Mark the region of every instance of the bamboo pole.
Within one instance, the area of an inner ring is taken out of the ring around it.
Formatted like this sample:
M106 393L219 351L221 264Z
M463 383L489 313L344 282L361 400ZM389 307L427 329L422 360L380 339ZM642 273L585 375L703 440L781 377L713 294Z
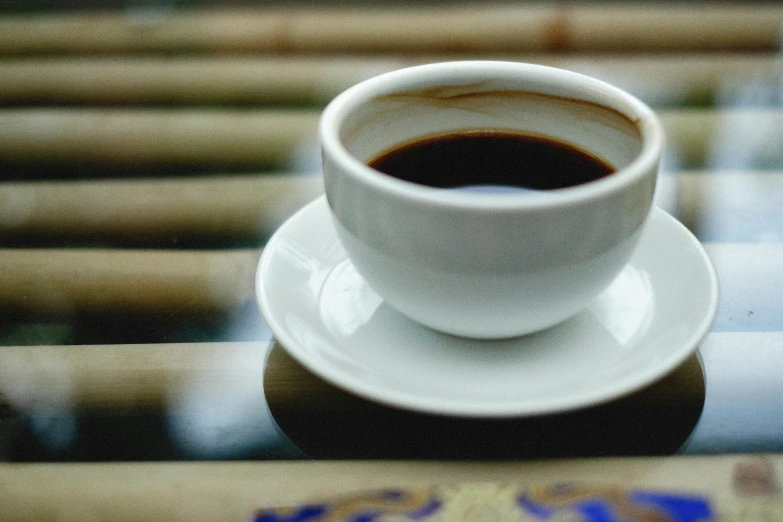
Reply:
M340 92L366 78L388 71L417 64L455 59L451 56L394 57L304 56L143 57L139 56L105 57L86 56L0 58L0 100L17 103L50 103L67 102L90 103L277 103L324 104ZM468 55L460 58L491 58L544 64L578 71L609 81L629 90L649 103L659 106L697 102L727 95L752 81L752 85L779 85L783 71L783 60L777 54L721 53L720 54L607 56L583 55L531 54Z
M260 252L253 250L218 251L164 251L77 249L0 249L0 308L65 313L80 309L159 311L200 311L217 310L242 305L253 298L255 270Z
M225 179L158 181L94 181L0 184L0 221L4 230L24 233L47 232L65 235L94 234L153 234L168 231L186 230L213 234L270 232L279 222L321 191L319 178L275 176L268 178L229 177ZM150 310L173 309L212 309L238 305L252 298L253 273L258 253L253 251L138 251L130 250L0 249L0 303L1 307L64 312L77 308L108 308ZM682 193L677 208L694 212L694 185L688 181L688 172L683 174ZM754 179L768 180L771 172L756 173ZM704 130L700 124L691 122L695 135ZM745 173L742 178L748 181L751 174ZM759 120L748 120L756 126ZM710 177L721 171L711 171Z
M318 112L303 110L230 110L208 109L171 110L159 109L113 110L103 109L44 109L7 109L0 112L0 156L13 159L47 158L51 159L135 164L153 162L177 162L207 164L235 164L292 165L303 147L313 146Z
M227 433L238 419L265 413L265 419L257 422L257 430L272 433L269 450L282 452L287 439L307 454L319 458L409 458L416 455L429 458L551 456L582 456L612 454L669 454L680 448L692 432L704 404L704 377L697 357L692 357L667 377L633 394L587 410L537 418L505 419L499 422L420 415L363 400L330 385L300 367L276 343L234 343L78 346L26 346L0 347L0 404L8 404L13 411L29 415L65 418L81 413L119 415L129 412L163 413L174 418L190 419L209 408L221 408ZM403 440L397 436L402 425L409 434Z
M783 58L778 54L724 53L708 53L678 54L663 53L653 55L613 56L579 55L568 57L556 57L545 64L572 70L604 80L628 91L655 108L664 110L695 105L703 107L710 106L715 109L727 109L739 105L776 105L774 101L760 99L754 100L746 95L754 89L776 91L783 81Z
M78 411L110 411L144 410L177 412L169 408L181 397L189 392L197 393L201 390L229 390L239 398L250 393L263 395L262 386L265 362L270 342L228 342L224 343L181 343L159 344L46 346L0 346L0 403L20 412L34 414L40 411L65 415ZM295 387L287 392L297 394L298 401L306 400L308 388L301 390Z
M93 180L20 182L0 183L0 231L19 234L98 235L116 235L129 236L192 233L223 236L263 237L270 234L288 217L306 203L323 192L321 176L259 174L255 175L228 175L179 179Z
M226 175L202 178L10 182L0 183L0 232L23 234L56 234L62 236L96 235L105 236L130 236L185 233L224 236L264 237L272 232L288 217L306 203L323 193L322 178L314 175L278 174ZM783 174L781 170L717 170L678 170L668 172L671 196L680 200L667 203L666 208L673 212L700 212L699 196L712 184L725 182L730 179L732 184L773 188L780 184Z
M427 49L436 51L512 49L537 49L546 44L546 31L556 12L549 8L509 8L451 7L445 8L364 9L284 9L180 11L146 20L120 12L87 13L4 17L0 22L0 53L179 51L240 52L375 52L392 50L420 52Z
M316 135L319 112L298 110L249 110L245 111L128 109L117 110L48 108L44 109L9 109L0 111L0 156L25 160L45 158L70 161L136 164L154 162L170 163L185 162L204 164L263 164L282 166L294 164L304 151L311 156L317 149ZM668 146L689 169L703 166L718 147L739 147L752 145L744 138L759 129L765 129L763 159L765 165L783 164L783 108L752 108L706 109L675 109L658 111L668 136Z
M138 103L161 102L188 103L325 103L351 85L370 77L415 63L409 60L386 58L279 56L230 56L212 57L203 55L196 57L162 57L140 56L102 57L33 57L0 59L0 100L16 102L39 102Z
M162 409L170 400L191 388L196 390L222 382L231 382L235 388L257 391L261 378L266 399L276 411L334 409L369 409L367 401L355 402L351 397L316 377L297 363L275 342L251 342L143 344L120 345L26 346L0 346L0 404L25 412L49 405L64 406L67 410L121 410L129 408ZM664 380L633 396L623 407L630 409L664 406L675 400L681 403L702 401L704 391L704 381L698 361L692 358Z
M504 52L554 50L601 51L702 50L776 50L780 42L781 10L779 6L752 5L683 7L666 5L593 7L573 6L547 7L532 5L495 5L485 7L453 6L378 8L338 8L174 11L157 13L145 18L129 12L105 12L6 16L0 20L0 53L136 52L142 51L281 52L398 52L415 53L438 52Z
M56 235L60 237L98 236L102 237L115 236L128 237L187 234L217 237L266 237L303 205L323 193L321 176L259 174L243 176L230 175L183 179L151 179L12 182L0 183L0 232L22 235ZM680 170L670 171L658 182L663 192L657 203L686 222L693 222L685 217L704 212L704 200L712 186L744 187L744 192L729 191L733 199L730 215L758 206L758 197L761 190L777 195L783 180L783 170ZM710 196L713 205L727 205L723 191ZM774 216L775 202L769 202L769 216Z
M783 216L783 171L759 171L737 170L727 171L691 172L671 179L672 186L670 190L673 194L671 209L676 217L693 231L704 242L768 243L781 240L779 225Z
M708 496L722 522L738 522L757 515L753 520L770 520L781 506L775 483L783 470L783 457L776 455L757 456L723 455L724 456L611 458L514 462L332 461L298 462L38 464L0 464L0 518L11 522L55 520L62 522L103 521L126 522L185 521L247 521L259 507L295 505L368 490L428 487L439 484L472 483L502 483L526 486L537 484L613 484L631 490L657 490Z
M666 147L672 168L744 169L779 168L783 165L783 108L762 108L701 109L660 111L658 113L664 126L667 140Z
M778 50L781 42L780 27L783 20L783 10L780 6L735 4L737 5L696 5L688 7L637 5L586 8L575 10L568 19L565 28L567 48L597 51L617 50L634 51L677 51L690 50L709 51L723 49L764 49L772 51Z

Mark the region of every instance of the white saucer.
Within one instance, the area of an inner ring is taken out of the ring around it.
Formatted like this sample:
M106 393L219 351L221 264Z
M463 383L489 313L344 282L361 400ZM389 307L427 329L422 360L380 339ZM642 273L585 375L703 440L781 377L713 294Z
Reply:
M332 384L369 399L408 409L435 413L479 417L522 416L566 411L599 403L633 392L671 372L694 351L715 317L718 297L717 279L709 258L696 238L681 224L659 208L653 210L637 250L625 270L590 307L573 318L546 331L509 340L477 341L441 334L414 323L387 306L354 270L337 238L324 196L302 208L277 231L265 248L258 268L256 288L261 311L280 344L304 366Z

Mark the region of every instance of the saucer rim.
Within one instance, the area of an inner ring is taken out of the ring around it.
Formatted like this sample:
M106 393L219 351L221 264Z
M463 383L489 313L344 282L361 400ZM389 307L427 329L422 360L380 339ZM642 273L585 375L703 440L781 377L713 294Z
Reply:
M694 353L714 322L719 302L719 282L715 268L703 245L681 222L659 207L653 206L647 220L646 227L655 219L672 234L681 234L699 256L699 269L704 270L709 282L709 299L703 310L701 319L689 336L668 353L664 363L657 364L649 370L635 373L632 379L618 379L613 386L603 387L599 393L592 394L579 401L568 397L558 401L555 397L535 407L527 401L515 400L489 405L486 400L470 400L460 399L447 404L438 398L429 399L418 394L401 392L385 393L377 387L351 379L342 379L339 371L333 371L314 362L296 349L297 342L277 320L263 286L263 273L274 253L280 238L287 235L287 225L321 203L328 209L323 194L304 206L287 220L271 237L263 251L256 272L255 288L258 306L276 342L300 364L325 381L347 392L374 402L400 409L424 413L473 418L521 418L570 412L598 405L627 396L656 382L670 374Z

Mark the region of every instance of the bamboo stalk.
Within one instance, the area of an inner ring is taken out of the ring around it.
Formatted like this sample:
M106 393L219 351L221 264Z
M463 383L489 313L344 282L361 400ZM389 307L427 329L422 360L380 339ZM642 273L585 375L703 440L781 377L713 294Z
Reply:
M329 385L302 369L276 345L261 342L148 345L66 346L28 346L0 347L0 404L7 403L12 410L36 417L68 418L79 413L122 415L127 412L166 413L175 425L190 425L206 411L221 410L217 418L207 414L202 427L210 431L217 429L240 436L247 424L237 419L254 418L253 438L279 456L291 442L312 456L322 458L441 456L443 449L431 441L440 440L453 457L485 455L475 442L484 439L494 455L510 456L551 454L553 438L558 441L558 456L618 454L668 454L679 448L691 433L704 403L704 380L699 362L693 357L665 379L634 394L586 412L553 416L543 419L517 419L494 423L427 416L381 406L358 398ZM206 440L194 443L200 453L213 456L214 445ZM401 424L411 433L402 441L393 434ZM651 438L646 433L663 422L667 430ZM203 434L197 421L192 428L183 428L197 439ZM588 418L602 419L600 426L592 426ZM188 445L190 436L180 440ZM363 427L355 433L351 426ZM426 441L413 442L423 436Z
M225 11L175 11L144 17L118 12L7 16L0 20L0 53L180 51L261 52L496 52L562 50L701 50L730 49L776 50L780 42L779 29L783 12L779 6L754 5L681 7L675 6L547 7L532 5L496 5L485 7L454 6L379 8L264 9Z
M546 31L556 12L551 8L490 8L451 7L431 9L278 9L203 11L174 11L171 15L145 20L119 12L4 17L0 22L0 53L178 51L245 52L338 52L344 51L375 52L392 50L420 52L427 49L440 51L510 49L537 49L546 43Z
M317 150L315 138L319 112L294 110L259 111L179 110L126 109L120 110L79 109L8 109L0 112L0 156L27 160L45 158L62 160L136 164L154 162L187 162L203 164L267 164L277 166L292 165L304 151L311 155ZM749 147L756 149L766 166L783 165L783 108L756 108L662 110L658 112L667 132L670 152L677 154L684 167L695 168L702 166L718 153L718 148ZM758 129L765 129L763 139L751 138L758 143L751 143L744 136L753 137ZM758 148L759 143L764 143L764 151Z
M26 310L65 313L80 309L112 309L154 311L174 311L213 310L242 305L253 298L255 269L260 252L253 250L219 251L159 251L79 249L6 249L0 251L0 307Z
M778 6L752 6L738 5L680 7L631 5L588 8L575 11L569 18L564 31L568 48L588 50L667 51L695 50L704 51L724 49L763 49L774 51L780 47L780 27L783 20L783 10Z
M764 506L780 506L773 489L757 495L743 493L742 470L765 469L767 474L750 476L774 484L783 469L783 457L776 455L756 456L724 455L720 456L614 458L516 462L442 462L406 461L364 462L358 461L191 463L17 464L0 465L0 518L9 521L57 520L61 522L104 521L246 521L258 507L294 505L372 489L429 487L438 484L497 482L525 486L536 484L614 484L631 490L648 489L708 495L724 522L739 522L755 509L761 520L774 520L765 516ZM748 503L742 517L742 502Z
M135 236L143 235L175 234L182 232L228 236L262 237L271 233L288 217L306 203L323 192L321 176L261 174L257 175L205 177L178 179L95 180L22 182L0 183L0 231L29 234L86 234Z
M669 454L682 445L691 433L704 403L704 379L698 360L692 357L665 379L631 395L589 410L586 415L578 413L551 416L543 420L522 418L496 423L423 416L362 400L322 381L298 365L277 345L263 342L148 345L64 346L30 346L0 347L0 404L7 403L12 410L34 416L65 418L82 412L121 415L125 412L164 412L173 418L188 419L203 413L206 408L219 408L222 413L218 422L230 431L238 418L256 418L256 430L273 434L266 441L272 451L282 452L285 439L275 430L279 428L295 445L316 458L442 456L443 447L432 446L432 440L441 440L452 456L486 455L486 449L474 446L477 439L486 439L492 455L519 456L552 452L551 440L558 439L558 455L645 454ZM403 425L412 432L404 441L394 437L395 426ZM647 430L664 422L667 431L649 439ZM601 427L591 426L585 417L602 419ZM534 440L523 442L527 432ZM351 426L363 426L354 434ZM410 442L424 436L426 441Z
M348 57L267 56L255 57L224 56L220 57L153 57L149 56L95 57L67 57L0 58L0 100L19 102L51 102L127 103L140 102L214 103L325 103L348 87L364 79L414 63L409 60Z
M667 140L666 145L672 168L702 168L727 170L734 169L780 168L783 164L783 108L735 108L722 110L711 109L658 111L665 129Z
M547 64L583 73L619 86L640 98L651 106L665 110L673 106L682 107L693 105L703 106L713 104L715 109L725 109L740 105L777 105L776 100L750 99L746 94L754 89L776 91L783 81L783 61L779 54L721 53L696 53L683 55L666 54L600 57L579 55L554 59Z
M0 402L18 411L33 414L40 411L65 415L75 411L90 411L145 410L164 411L186 393L207 389L217 391L228 390L238 398L257 393L263 403L262 387L265 359L270 346L268 342L235 342L227 343L140 344L122 345L32 346L0 346ZM290 390L301 395L305 391Z
M78 410L142 408L160 409L170 400L191 388L196 389L230 381L235 389L258 391L261 380L268 404L278 411L360 408L367 409L368 403L352 401L350 397L316 377L296 362L279 345L266 342L251 342L48 346L0 346L0 404L26 412L39 407L58 406ZM673 400L698 402L704 393L704 384L700 366L694 357L660 383L636 395L624 407L633 408L667 405Z
M89 57L26 58L0 59L0 100L11 102L147 103L152 102L197 103L325 103L343 90L364 79L386 71L422 63L454 59L448 56L433 56L414 58L326 56L196 57ZM545 64L583 72L614 83L629 90L649 103L660 106L704 101L705 96L716 96L748 84L780 84L783 61L777 54L720 54L615 56L531 54L527 55L514 54L470 56L464 58L492 58Z
M292 166L302 148L313 145L318 113L304 110L172 110L150 109L125 110L79 109L8 109L0 112L0 155L9 158L40 158L117 163L174 162L218 164L255 164Z
M189 233L225 236L263 237L271 233L288 217L306 203L323 193L322 178L318 176L260 174L246 176L226 175L215 177L179 179L100 180L9 182L0 184L0 231L8 233L31 234L126 236ZM779 193L776 188L783 182L783 171L738 170L681 170L670 172L659 182L668 184L667 202L658 202L674 214L703 212L702 199L711 185L726 184L745 187L754 191L739 195L744 200L734 202L733 210L754 206L760 190ZM712 204L722 204L720 197Z
M779 224L783 215L783 170L730 170L714 171L686 171L680 175L662 176L659 180L657 199L656 203L662 208L672 214L700 238L702 242L768 243L780 240Z

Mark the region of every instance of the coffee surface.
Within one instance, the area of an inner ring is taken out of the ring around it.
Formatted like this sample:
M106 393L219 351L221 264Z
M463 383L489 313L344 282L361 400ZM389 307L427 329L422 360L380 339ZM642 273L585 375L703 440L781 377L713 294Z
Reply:
M369 166L383 173L413 183L440 188L500 186L537 190L551 190L583 184L606 176L614 172L614 168L599 158L566 143L538 136L519 133L496 131L466 131L425 138L399 146L383 153L369 162Z

